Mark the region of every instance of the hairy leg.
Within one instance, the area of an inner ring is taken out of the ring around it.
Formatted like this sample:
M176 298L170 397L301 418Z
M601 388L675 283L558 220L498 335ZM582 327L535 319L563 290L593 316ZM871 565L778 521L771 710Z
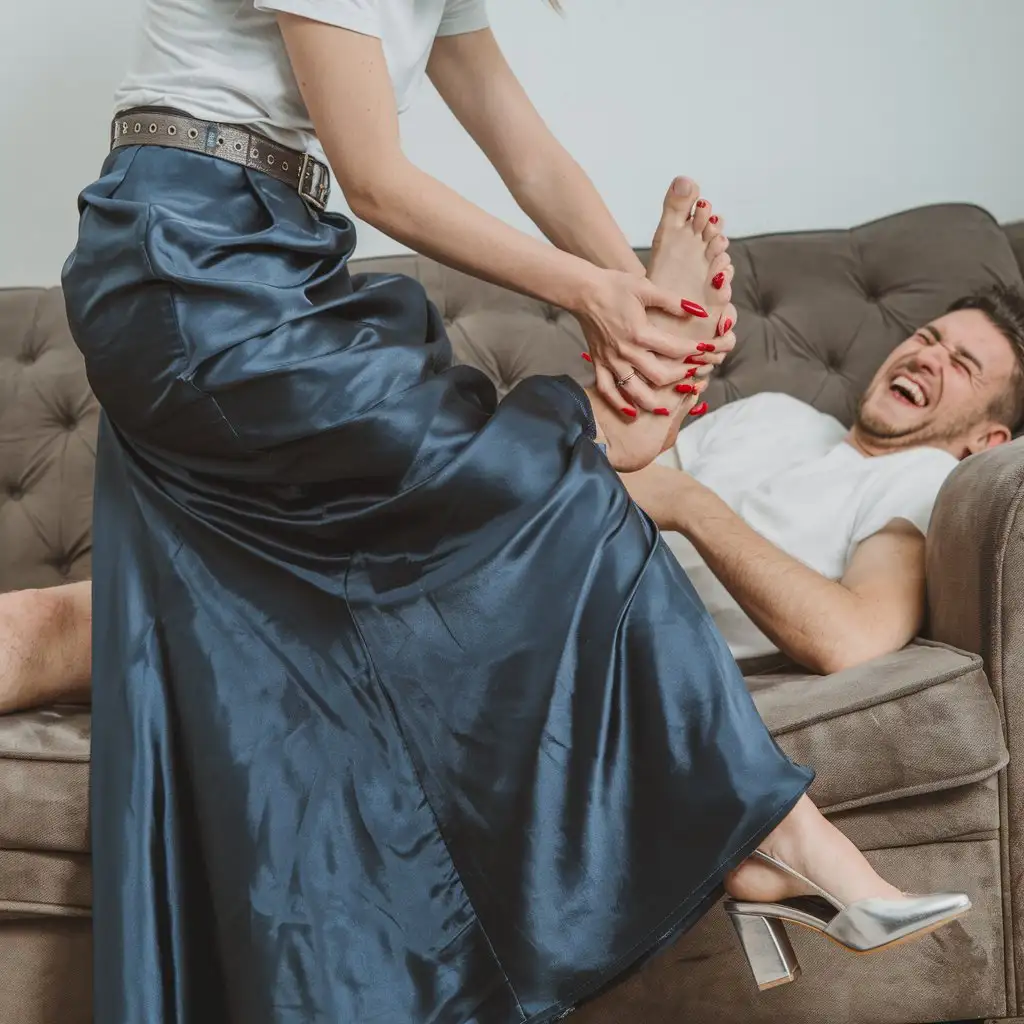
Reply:
M87 702L89 698L91 670L91 583L85 582L41 590L31 590L0 594L0 714L41 705L63 702Z

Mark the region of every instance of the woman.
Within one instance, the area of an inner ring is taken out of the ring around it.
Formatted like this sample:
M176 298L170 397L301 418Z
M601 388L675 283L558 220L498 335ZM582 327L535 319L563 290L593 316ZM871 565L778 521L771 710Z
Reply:
M694 593L614 474L650 462L698 398L693 383L732 343L725 243L708 207L684 179L667 197L649 282L591 185L543 126L499 54L481 0L148 0L144 53L119 95L112 156L82 199L80 240L63 276L72 327L103 410L96 489L93 818L97 1022L503 1022L552 1020L591 996L700 917L725 885L759 985L791 978L780 919L800 919L859 949L914 935L964 912L965 897L903 898L820 816L804 794L812 775L784 758L760 722L732 659ZM352 224L326 212L320 145L355 212L422 253L570 310L584 327L598 380L589 395L567 380L530 379L500 404L479 372L452 366L442 323L417 283L402 277L351 278ZM555 248L506 227L409 164L400 150L396 117L425 70ZM824 887L837 903L780 902Z

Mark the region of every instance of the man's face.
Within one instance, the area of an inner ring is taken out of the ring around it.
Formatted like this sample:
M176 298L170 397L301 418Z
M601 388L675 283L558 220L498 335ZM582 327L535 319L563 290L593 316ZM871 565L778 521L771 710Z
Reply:
M925 326L895 349L874 377L862 399L857 416L856 429L865 439L893 449L924 445L944 448L959 458L1009 437L1004 425L992 423L989 412L993 402L1010 387L1016 371L1016 359L1010 343L982 312L975 310L962 310L945 315Z

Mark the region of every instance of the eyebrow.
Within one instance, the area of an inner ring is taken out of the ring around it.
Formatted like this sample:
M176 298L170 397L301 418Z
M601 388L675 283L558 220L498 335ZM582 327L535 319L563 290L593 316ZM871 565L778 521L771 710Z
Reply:
M961 346L957 346L952 350L957 356L974 365L979 373L983 373L983 366L976 356ZM927 324L921 328L921 332L928 334L938 343L943 343L943 338L939 330L933 324Z

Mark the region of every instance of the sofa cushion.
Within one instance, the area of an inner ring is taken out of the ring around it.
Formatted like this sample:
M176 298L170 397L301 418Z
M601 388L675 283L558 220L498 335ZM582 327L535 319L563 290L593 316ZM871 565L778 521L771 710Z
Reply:
M82 854L89 850L88 821L88 788L90 741L90 715L86 709L68 707L0 717L0 850Z
M89 388L81 356L71 339L60 289L0 290L0 591L51 586L88 577L90 571L92 491L98 406Z
M747 677L759 711L784 751L797 762L814 766L818 775L810 794L824 811L839 812L966 785L988 778L1008 763L999 712L979 657L921 640L896 653L882 657L862 666L826 677L783 672Z

